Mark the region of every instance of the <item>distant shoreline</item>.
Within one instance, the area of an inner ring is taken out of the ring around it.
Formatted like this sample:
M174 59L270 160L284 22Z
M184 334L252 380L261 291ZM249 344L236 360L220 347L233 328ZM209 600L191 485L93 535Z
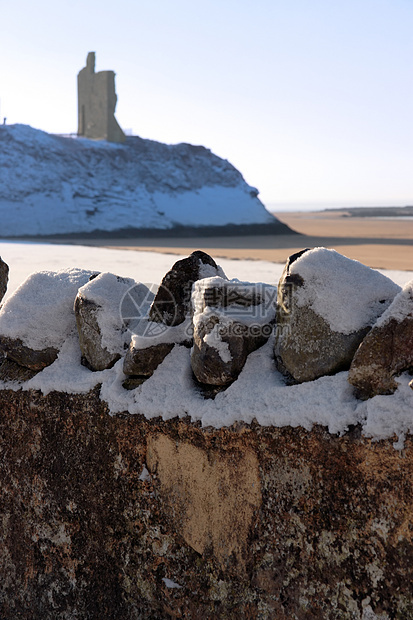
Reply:
M197 235L191 236L171 236L167 237L142 235L120 237L107 233L103 236L96 235L87 238L77 235L70 235L25 239L20 240L38 243L50 243L61 245L104 247L115 249L148 251L180 255L187 255L197 249L202 249L216 258L262 260L277 263L284 263L290 255L302 249L322 246L334 249L340 253L373 268L381 269L413 271L413 221L397 219L382 220L371 217L342 217L344 211L330 210L328 211L276 213L280 220L298 234L235 234L223 236L202 236Z
M209 236L153 237L139 235L121 238L113 236L87 238L76 236L37 238L31 240L38 243L50 243L64 245L102 247L135 251L157 252L184 256L197 249L203 249L215 258L262 260L277 263L284 263L290 255L302 249L322 246L334 249L344 255L377 269L388 269L413 271L413 222L395 218L389 221L370 218L342 217L342 212L336 211L323 212L281 213L277 214L281 221L300 234L286 234ZM74 247L73 255L77 255Z
M413 214L413 205L396 206L392 205L379 206L375 205L369 206L353 206L340 205L332 206L327 203L322 204L312 203L291 203L286 205L273 203L269 203L265 205L269 212L276 215L287 213L339 213L355 216L374 217L383 215L385 211L389 213L389 217L409 216Z
M145 239L149 238L153 239L186 238L227 237L250 236L289 235L300 235L280 220L274 219L274 222L251 224L231 224L215 226L189 226L177 225L171 228L136 228L130 227L111 231L105 230L95 230L88 232L78 232L42 235L26 235L2 237L11 240L30 240L37 241L58 240L62 241L76 239L92 240L119 239L119 240L140 238Z
M370 217L375 218L379 217L394 218L400 218L413 217L413 206L407 206L403 207L354 207L338 210L343 212L342 217ZM337 209L324 209L325 212L337 211Z

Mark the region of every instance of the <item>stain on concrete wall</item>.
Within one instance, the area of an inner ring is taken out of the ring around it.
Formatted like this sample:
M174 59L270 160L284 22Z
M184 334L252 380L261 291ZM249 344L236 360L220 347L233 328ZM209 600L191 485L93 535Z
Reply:
M202 555L208 551L215 556L223 568L228 562L237 566L241 571L245 566L245 559L249 532L256 513L261 504L261 490L258 458L250 448L226 452L211 449L206 451L187 442L175 442L162 433L148 439L147 463L150 471L159 477L162 494L174 519L176 529L193 549Z

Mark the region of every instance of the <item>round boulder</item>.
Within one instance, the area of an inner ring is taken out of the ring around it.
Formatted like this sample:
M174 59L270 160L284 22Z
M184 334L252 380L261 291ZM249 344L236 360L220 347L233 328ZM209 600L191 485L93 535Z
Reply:
M274 351L276 366L290 384L314 380L320 377L348 369L358 346L377 319L388 307L400 289L393 281L376 271L333 250L322 248L316 248L312 250L306 249L289 257L279 283L277 301L277 325Z

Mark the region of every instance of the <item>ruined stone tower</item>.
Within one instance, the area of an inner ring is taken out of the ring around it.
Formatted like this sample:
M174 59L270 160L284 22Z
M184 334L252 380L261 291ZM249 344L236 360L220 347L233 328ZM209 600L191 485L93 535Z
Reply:
M106 140L112 142L124 142L125 136L114 115L117 99L115 88L115 71L103 71L95 73L95 52L88 52L86 66L78 74L77 78L78 84L78 135L89 138Z

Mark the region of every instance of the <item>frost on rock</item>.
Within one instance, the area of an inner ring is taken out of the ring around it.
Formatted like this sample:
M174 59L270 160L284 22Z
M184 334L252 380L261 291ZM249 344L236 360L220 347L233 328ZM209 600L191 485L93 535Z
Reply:
M413 279L412 281L407 282L400 292L396 296L391 304L388 308L379 318L373 327L375 328L383 327L393 321L400 323L407 319L413 320Z
M31 275L15 292L5 303L0 310L0 346L9 358L21 365L38 370L51 364L56 358L58 353L69 334L75 329L75 319L73 305L79 287L86 283L92 274L91 271L73 268L56 272L50 271L39 272Z
M277 367L285 376L290 383L311 381L325 375L348 369L357 348L376 320L386 309L400 290L399 286L382 274L334 251L323 248L304 250L291 256L288 260L278 286L277 325L275 348L275 356Z
M133 331L147 313L148 308L153 298L153 294L145 284L137 283L132 278L123 278L110 273L102 273L80 288L75 301L75 312L81 350L86 363L94 370L103 370L112 366L125 352L129 344Z
M152 478L146 466L144 465L141 473L138 479L143 482L149 482L153 479Z
M135 328L131 341L131 346L136 350L141 350L161 344L178 344L187 343L189 347L192 342L193 331L192 326L192 319L188 315L182 324L174 326L167 326L164 324L151 321L147 318L142 320Z
M180 589L183 587L170 579L165 577L166 578L162 578L162 580L167 588L174 589Z
M216 350L224 363L228 363L231 362L232 358L228 342L224 342L221 338L221 334L220 327L219 323L216 323L210 332L205 334L204 339L204 343L209 347L211 347Z
M292 278L299 277L304 281L303 285L295 288L293 293L298 308L308 307L325 320L332 331L348 335L375 323L377 319L386 309L400 290L400 287L387 277L355 260L350 259L333 250L320 247L305 252L294 261L290 263L289 273Z
M191 355L191 364L196 379L203 384L222 386L228 385L237 378L242 369L249 354L264 344L271 333L275 314L275 301L276 293L274 288L260 283L255 284L233 280L229 281L217 276L198 281L194 284L192 296L193 314L194 344Z

